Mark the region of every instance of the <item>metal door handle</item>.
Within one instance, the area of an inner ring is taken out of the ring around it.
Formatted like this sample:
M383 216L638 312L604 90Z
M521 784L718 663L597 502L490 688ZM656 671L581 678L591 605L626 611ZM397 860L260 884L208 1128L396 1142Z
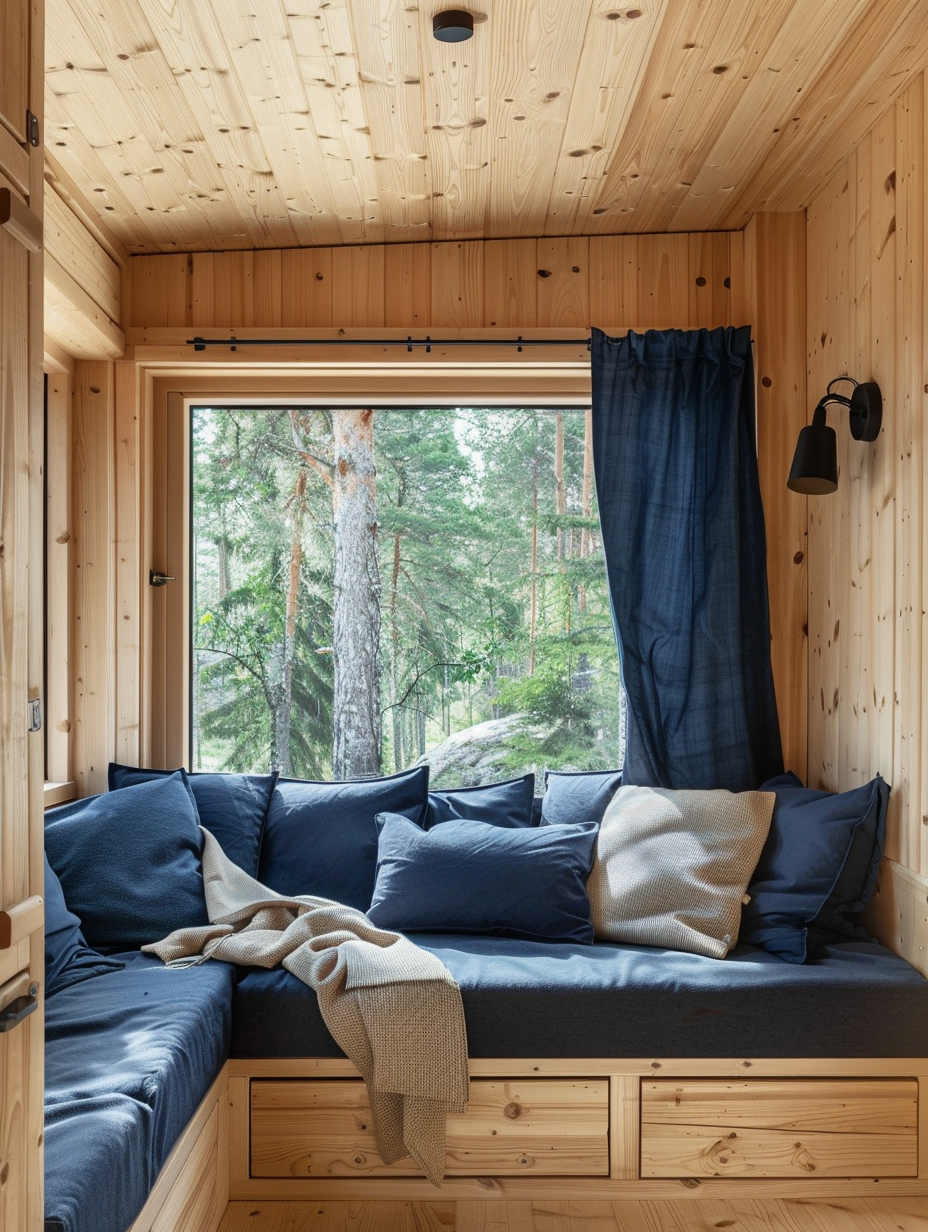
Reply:
M38 987L36 983L31 982L28 971L23 971L0 987L0 1033L6 1033L13 1029L28 1016L36 1010L38 1005Z
M159 587L163 586L167 583L176 580L174 576L165 574L161 572L151 570L149 578L150 585L154 587Z

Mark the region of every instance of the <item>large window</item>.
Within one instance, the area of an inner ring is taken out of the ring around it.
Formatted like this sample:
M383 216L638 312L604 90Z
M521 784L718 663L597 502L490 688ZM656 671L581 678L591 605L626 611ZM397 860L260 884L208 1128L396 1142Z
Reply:
M581 409L489 408L340 409L211 407L192 409L193 527L192 765L206 769L268 769L305 778L395 771L428 759L436 785L474 783L546 767L593 768L621 764L622 727L619 674L593 490L589 415Z

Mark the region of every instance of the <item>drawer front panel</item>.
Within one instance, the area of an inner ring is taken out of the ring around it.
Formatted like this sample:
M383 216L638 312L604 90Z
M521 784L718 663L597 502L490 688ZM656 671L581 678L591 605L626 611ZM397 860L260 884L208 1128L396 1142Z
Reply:
M472 1079L467 1112L447 1117L446 1175L453 1176L572 1175L608 1176L608 1084L607 1080L531 1079L510 1081ZM378 1155L366 1089L360 1080L306 1080L253 1080L251 1084L251 1176L260 1177L421 1176L410 1158L386 1166Z
M917 1083L914 1079L784 1080L666 1080L642 1081L641 1176L647 1178L730 1177L913 1177L917 1175Z

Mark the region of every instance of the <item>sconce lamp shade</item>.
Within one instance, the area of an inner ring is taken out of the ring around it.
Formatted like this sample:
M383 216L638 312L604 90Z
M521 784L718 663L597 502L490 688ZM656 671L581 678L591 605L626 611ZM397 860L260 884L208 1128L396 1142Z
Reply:
M433 18L433 35L437 40L447 42L459 42L464 41L472 37L474 29L474 19L472 14L463 10L449 10L436 14Z
M837 488L837 438L835 430L825 423L825 407L824 400L817 405L812 424L801 429L787 483L788 488L798 493L809 495L823 495L833 493Z

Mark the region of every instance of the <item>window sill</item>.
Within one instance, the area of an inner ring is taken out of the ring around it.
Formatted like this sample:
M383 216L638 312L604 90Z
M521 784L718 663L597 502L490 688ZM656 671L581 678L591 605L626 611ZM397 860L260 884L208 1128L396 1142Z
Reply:
M44 807L47 808L73 800L78 796L75 782L44 782Z

